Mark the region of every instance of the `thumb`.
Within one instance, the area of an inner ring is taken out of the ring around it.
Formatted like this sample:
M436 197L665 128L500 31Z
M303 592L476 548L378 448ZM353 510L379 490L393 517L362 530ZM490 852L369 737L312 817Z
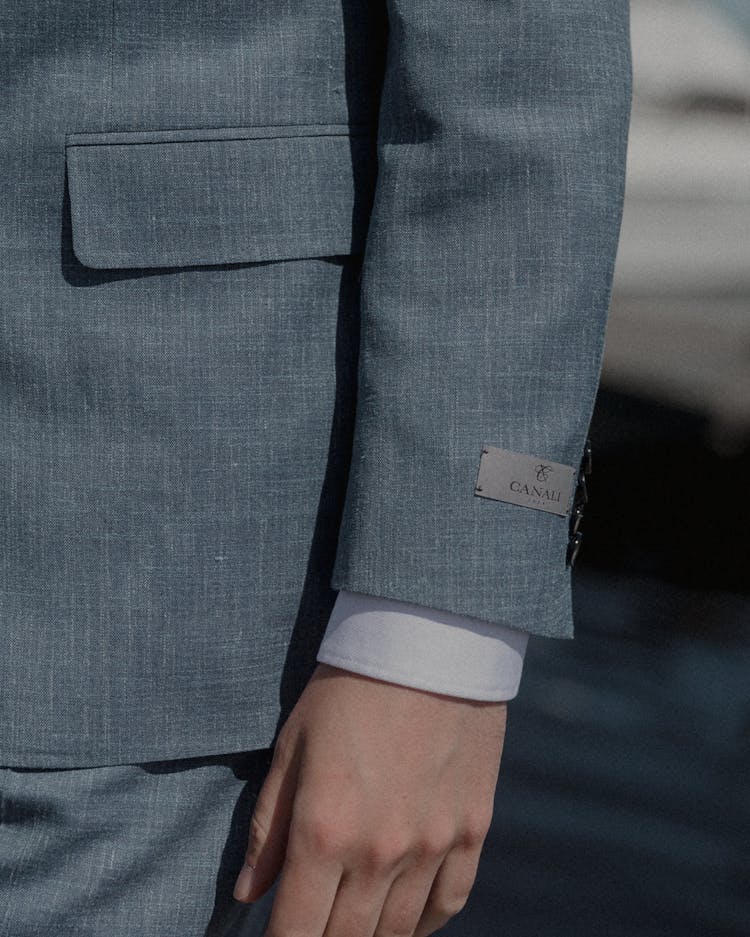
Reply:
M249 839L244 863L234 886L234 899L247 903L256 901L270 889L281 870L285 856L297 783L296 758L288 758L278 746L275 750L269 773L260 791L250 823Z

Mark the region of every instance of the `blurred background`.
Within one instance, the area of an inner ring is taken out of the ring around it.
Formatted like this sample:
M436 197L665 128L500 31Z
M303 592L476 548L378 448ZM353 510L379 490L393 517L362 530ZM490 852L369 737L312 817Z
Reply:
M493 828L472 900L444 934L465 937L488 933L511 937L750 937L750 377L750 0L631 0L634 88L624 215L600 390L591 427L593 470L573 579L577 637L573 643L531 638L519 696L511 704Z

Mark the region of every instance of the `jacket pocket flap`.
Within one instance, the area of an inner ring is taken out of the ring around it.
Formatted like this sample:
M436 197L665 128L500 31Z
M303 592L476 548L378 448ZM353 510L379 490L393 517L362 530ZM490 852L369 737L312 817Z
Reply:
M70 134L65 143L74 253L82 264L97 269L163 267L269 261L357 253L363 250L373 191L376 159L372 130L339 124L213 130Z

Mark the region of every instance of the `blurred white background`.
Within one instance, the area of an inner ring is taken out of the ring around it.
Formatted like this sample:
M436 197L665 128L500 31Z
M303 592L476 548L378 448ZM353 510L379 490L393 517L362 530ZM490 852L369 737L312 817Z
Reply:
M602 376L603 386L651 398L707 417L709 443L718 453L733 454L750 444L750 0L631 0L634 88L624 214Z

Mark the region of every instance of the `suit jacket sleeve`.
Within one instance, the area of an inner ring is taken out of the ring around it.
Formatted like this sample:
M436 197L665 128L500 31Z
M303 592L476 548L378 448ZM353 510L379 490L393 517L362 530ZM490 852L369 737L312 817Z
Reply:
M572 637L568 517L477 495L475 488L482 446L489 445L578 468L597 390L622 206L631 86L628 10L626 0L529 0L523 3L434 0L388 0L389 35L377 133L378 175L362 267L357 410L351 463L331 587L406 601L550 636Z

